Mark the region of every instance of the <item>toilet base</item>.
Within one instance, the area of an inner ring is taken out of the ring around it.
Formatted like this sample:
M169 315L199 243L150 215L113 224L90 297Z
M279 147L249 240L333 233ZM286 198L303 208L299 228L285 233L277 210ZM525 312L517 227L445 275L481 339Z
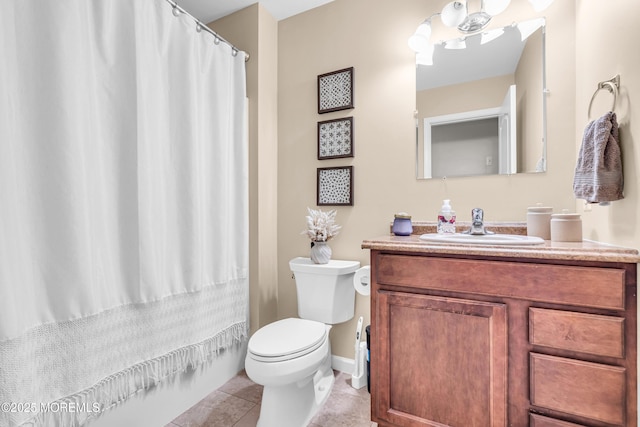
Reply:
M308 425L310 421L326 401L333 387L335 379L331 365L331 357L330 353L317 371L313 376L289 385L277 386L264 386L260 416L256 427L303 427Z

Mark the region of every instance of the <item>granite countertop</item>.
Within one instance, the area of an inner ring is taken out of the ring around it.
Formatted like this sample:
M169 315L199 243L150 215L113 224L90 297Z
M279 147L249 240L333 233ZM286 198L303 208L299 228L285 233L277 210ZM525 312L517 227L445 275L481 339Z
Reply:
M391 234L363 241L361 247L365 249L432 254L453 255L470 255L538 259L611 262L636 263L640 262L640 256L637 249L620 247L587 240L580 242L554 242L546 240L544 244L527 246L436 243L422 240L418 237L422 234L435 232L435 223L429 222L422 223L414 222L412 236L396 236ZM487 229L498 233L526 235L526 223L485 223ZM459 223L456 224L459 231L468 228L468 223Z

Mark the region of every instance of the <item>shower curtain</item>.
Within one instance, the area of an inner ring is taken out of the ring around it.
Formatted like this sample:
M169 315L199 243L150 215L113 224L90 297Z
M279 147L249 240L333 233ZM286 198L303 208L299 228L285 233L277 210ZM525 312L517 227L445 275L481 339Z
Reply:
M244 55L203 30L187 15L175 13L165 0L2 0L0 8L0 216L0 425L79 425L127 397L175 373L212 359L219 352L247 338L248 318L248 168L246 135Z

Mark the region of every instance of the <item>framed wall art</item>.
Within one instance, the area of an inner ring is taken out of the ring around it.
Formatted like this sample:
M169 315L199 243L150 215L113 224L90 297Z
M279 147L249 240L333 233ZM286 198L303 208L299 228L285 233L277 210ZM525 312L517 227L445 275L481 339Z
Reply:
M318 122L317 132L318 144L318 160L336 158L353 157L353 116L347 118L335 119L326 121Z
M339 167L317 168L317 206L328 205L340 205L353 206L353 166L347 166L345 167Z
M318 113L320 114L353 108L353 85L354 67L343 69L324 74L318 76L318 80L317 84L318 88Z

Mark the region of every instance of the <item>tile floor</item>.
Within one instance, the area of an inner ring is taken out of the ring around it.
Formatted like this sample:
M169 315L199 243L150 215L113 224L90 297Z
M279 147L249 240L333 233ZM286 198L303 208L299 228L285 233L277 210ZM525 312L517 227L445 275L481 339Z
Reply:
M262 386L253 383L243 371L164 427L255 427L259 416L262 393ZM329 398L318 414L313 418L309 427L374 427L378 424L370 422L370 396L365 387L357 390L350 386L351 375L335 371L336 378L335 385Z

